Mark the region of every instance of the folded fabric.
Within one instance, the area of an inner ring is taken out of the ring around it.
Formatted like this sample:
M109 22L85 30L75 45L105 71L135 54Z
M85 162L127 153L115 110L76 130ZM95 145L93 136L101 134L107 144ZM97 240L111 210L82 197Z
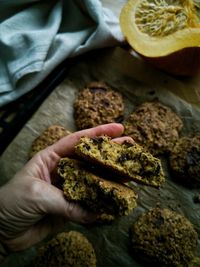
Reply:
M1 7L0 22L0 107L18 98L35 87L60 63L66 58L76 56L90 50L114 45L123 40L119 25L119 21L110 10L103 7L101 1L97 0L72 0L48 1L28 0L9 1L5 0L0 2Z

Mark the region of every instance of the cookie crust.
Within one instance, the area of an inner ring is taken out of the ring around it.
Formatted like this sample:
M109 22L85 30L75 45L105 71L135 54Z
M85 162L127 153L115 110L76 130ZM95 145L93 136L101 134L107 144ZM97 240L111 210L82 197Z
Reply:
M178 140L172 151L170 155L170 166L175 177L180 181L189 185L195 185L199 186L200 184L200 134L197 135L192 137L183 137Z
M53 144L59 140L63 137L69 135L71 132L66 129L62 126L58 125L52 125L47 128L34 140L32 144L30 154L29 152L29 157L31 158L38 152Z
M133 225L131 231L131 238L133 253L133 255L137 254L147 261L155 263L160 266L186 267L190 261L194 256L194 254L197 244L198 236L191 223L184 216L177 213L168 209L154 208L145 213L141 215L138 219Z
M96 261L96 257L94 249L92 245L86 237L82 233L75 231L71 231L69 232L64 232L60 233L55 237L42 246L39 250L37 258L34 267L47 267L45 266L53 267L57 266L58 267L68 266L69 267L97 267Z
M115 90L105 83L103 82L92 82L83 89L79 91L79 92L74 103L74 116L77 128L81 130L82 129L90 128L98 125L103 124L114 122L118 122L122 121L123 117L124 109L124 103L123 98L121 93Z
M181 119L168 107L158 102L146 102L141 105L131 114L129 116L123 124L125 128L124 135L130 136L138 143L144 147L150 152L154 155L169 153L172 149L175 143L179 137L179 133L182 128L183 124Z

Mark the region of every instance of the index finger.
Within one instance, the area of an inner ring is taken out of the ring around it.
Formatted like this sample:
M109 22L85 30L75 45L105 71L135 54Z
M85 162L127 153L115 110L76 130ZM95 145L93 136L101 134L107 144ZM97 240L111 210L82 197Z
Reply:
M124 133L124 128L122 124L116 123L109 123L111 124L106 124L102 125L92 128L84 130L78 131L60 139L59 141L51 146L52 151L54 152L61 157L68 156L72 155L74 152L74 147L82 136L95 137L95 136L106 135L112 137L110 138L115 138L120 136Z

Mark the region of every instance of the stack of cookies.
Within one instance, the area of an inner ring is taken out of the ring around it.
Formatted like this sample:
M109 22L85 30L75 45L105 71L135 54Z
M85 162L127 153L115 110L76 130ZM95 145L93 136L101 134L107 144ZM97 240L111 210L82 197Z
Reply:
M158 188L165 180L160 160L156 158L149 153L145 151L142 147L135 143L131 143L127 142L120 144L112 141L110 137L104 136L94 137L96 138L82 137L75 147L75 152L79 159L80 160L65 158L61 159L58 165L58 174L64 179L63 188L66 198L70 201L75 201L91 211L98 213L104 213L116 216L117 217L129 214L136 206L137 195L133 190L133 189L124 184L123 181L131 180L139 183Z

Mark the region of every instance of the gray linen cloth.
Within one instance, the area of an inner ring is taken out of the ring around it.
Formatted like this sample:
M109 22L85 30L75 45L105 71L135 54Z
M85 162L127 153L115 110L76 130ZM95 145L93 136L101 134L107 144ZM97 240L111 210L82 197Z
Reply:
M55 0L49 1L27 0L0 0L0 107L18 98L35 87L60 63L66 58L76 56L90 50L114 45L123 40L119 25L119 21L110 10L103 7L101 1L97 0Z

